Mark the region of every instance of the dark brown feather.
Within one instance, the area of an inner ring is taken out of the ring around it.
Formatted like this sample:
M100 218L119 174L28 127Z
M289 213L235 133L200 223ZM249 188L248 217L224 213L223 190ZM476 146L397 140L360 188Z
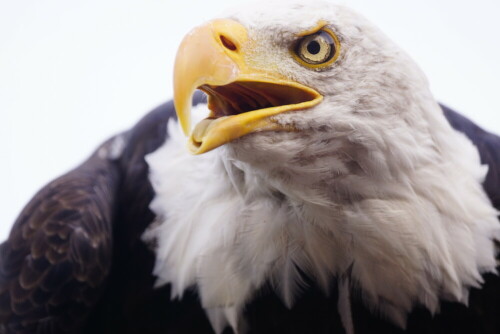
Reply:
M148 207L155 194L148 180L148 169L144 156L155 150L165 141L167 121L175 115L172 103L168 103L153 111L123 136L125 143L123 153L116 159L101 154L110 147L111 140L104 144L81 166L49 184L34 197L19 216L7 241L0 246L0 333L187 333L213 333L195 291L187 291L180 301L170 299L170 286L154 289L155 278L152 274L154 255L141 240L142 233L155 217ZM249 333L343 333L344 329L337 312L337 292L333 287L330 296L324 295L314 281L305 277L308 284L293 309L287 309L269 287L263 287L244 311ZM485 275L485 283L482 289L472 289L469 307L455 303L443 302L440 313L433 317L425 309L417 309L409 316L407 333L500 333L500 278L495 275ZM465 133L478 146L482 161L490 166L484 186L496 208L500 210L500 138L484 131L463 117L443 106L447 119L456 129ZM404 332L365 308L362 302L354 295L352 306L355 333L402 333ZM202 100L202 95L196 95L195 102Z
M3 330L9 333L32 333L40 331L42 327L55 333L66 331L75 332L79 328L98 299L90 297L100 295L110 271L112 250L112 221L114 213L114 196L119 180L119 174L115 161L101 158L96 152L79 167L52 182L45 187L33 198L20 215L13 227L8 240L0 246L0 323L4 325ZM77 318L69 315L73 308L80 310ZM102 148L111 145L109 140Z

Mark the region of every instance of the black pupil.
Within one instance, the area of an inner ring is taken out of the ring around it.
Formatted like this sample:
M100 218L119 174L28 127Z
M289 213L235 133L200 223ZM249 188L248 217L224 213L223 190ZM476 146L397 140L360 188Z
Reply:
M309 42L307 46L307 49L309 53L315 55L319 53L320 51L320 45L317 41L313 40L314 41Z

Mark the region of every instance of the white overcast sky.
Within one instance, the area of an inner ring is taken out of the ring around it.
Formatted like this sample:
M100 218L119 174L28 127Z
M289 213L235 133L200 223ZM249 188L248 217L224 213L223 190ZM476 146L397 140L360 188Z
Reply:
M32 195L47 182L78 164L102 141L116 132L129 128L149 110L172 97L172 66L177 46L185 33L195 26L213 17L228 7L244 1L212 0L208 1L166 0L93 0L78 1L57 0L0 0L0 241L5 238L16 216ZM488 129L500 133L500 50L499 46L500 20L500 0L424 0L414 1L392 0L341 0L336 2L355 8L376 23L417 61L427 74L437 99L457 109Z

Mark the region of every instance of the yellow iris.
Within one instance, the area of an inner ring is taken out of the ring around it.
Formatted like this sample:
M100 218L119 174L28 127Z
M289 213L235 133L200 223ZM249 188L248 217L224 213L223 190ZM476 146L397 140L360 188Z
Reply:
M294 50L294 56L301 64L308 67L317 68L325 67L331 64L338 58L340 46L338 39L332 31L326 28L322 28L322 29L314 33L304 36L298 41Z

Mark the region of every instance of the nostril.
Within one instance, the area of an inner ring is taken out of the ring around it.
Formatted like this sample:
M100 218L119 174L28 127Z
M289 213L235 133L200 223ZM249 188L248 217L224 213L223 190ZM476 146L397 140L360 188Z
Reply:
M236 51L237 49L236 45L227 37L223 35L220 35L219 37L222 44L228 49L232 51Z

